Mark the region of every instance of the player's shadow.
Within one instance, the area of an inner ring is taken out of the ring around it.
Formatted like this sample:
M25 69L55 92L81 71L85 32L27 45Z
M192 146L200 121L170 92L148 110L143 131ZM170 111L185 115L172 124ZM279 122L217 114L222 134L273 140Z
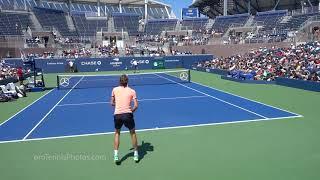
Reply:
M142 144L138 146L139 156L139 161L136 163L138 163L149 153L147 152L151 152L154 151L154 147L151 143L142 141ZM134 153L132 152L129 153L122 157L120 161L119 160L118 165L122 164L121 163L129 158L133 158ZM134 148L129 149L132 151L133 149Z

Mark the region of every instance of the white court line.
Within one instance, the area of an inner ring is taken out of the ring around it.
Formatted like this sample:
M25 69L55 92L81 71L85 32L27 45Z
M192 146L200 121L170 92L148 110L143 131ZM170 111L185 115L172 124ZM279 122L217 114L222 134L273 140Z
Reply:
M223 100L216 97L203 92L198 90L185 85L174 81L170 79L157 74L154 74L157 76L167 80L178 84L184 87L199 93L207 96L222 102L230 105L243 110L248 112L252 114L254 114L265 119L269 119L268 118L262 115L249 110L239 106Z
M23 139L24 140L40 125L44 120L57 106L73 89L79 84L84 77L82 77L67 93L56 103L44 117L33 127Z
M229 92L218 89L202 84L197 82L191 81L192 83L197 84L201 86L207 87L207 88L211 89L224 93L238 97L249 101L257 103L263 105L276 109L289 113L293 114L300 117L304 117L302 115L295 113L294 113L290 111L286 110L270 105L257 101L250 99L249 99L245 97L240 96Z
M19 114L28 108L32 105L36 103L38 101L43 98L54 90L55 89L53 89L49 91L33 102L27 106L22 109L18 112L5 121L0 124L0 126L4 125L5 123L12 119Z
M212 126L221 125L234 124L247 123L252 122L267 121L285 119L296 118L300 118L300 116L291 116L287 117L283 117L271 118L264 119L266 118L260 119L247 120L233 121L216 123L198 124L194 125L176 126L171 127L155 128L146 129L136 130L138 132L157 131L160 130L168 130L172 129L189 128L195 127ZM74 135L62 136L50 137L40 138L26 139L18 140L4 141L0 141L0 144L18 142L24 142L37 141L46 140L63 139L67 138L84 137L102 135L107 135L115 133L113 132L105 132L103 133L96 133L86 134ZM122 133L127 133L130 131L122 131Z
M180 126L161 128L156 128L148 129L136 130L139 132L157 130L170 129L174 129L192 127L197 127L215 125L232 124L250 122L254 122L270 120L284 119L295 118L299 118L304 116L285 110L269 105L253 100L237 95L207 86L196 82L191 81L191 82L208 88L232 95L254 102L267 106L283 111L293 114L296 114L296 116L279 117L275 118L267 118L251 120L236 121L219 123L202 124L185 126ZM105 133L97 133L78 135L64 136L52 137L42 138L26 139L18 140L4 141L0 141L0 145L2 143L19 142L38 141L42 140L57 139L67 138L78 137L84 137L89 136L100 135L113 134L113 132L107 132ZM128 131L123 131L126 132Z
M182 96L182 97L160 98L146 99L142 99L138 100L139 102L148 101L152 101L169 100L185 99L198 98L206 98L209 96ZM104 102L97 102L83 103L67 104L62 104L58 105L59 107L68 106L79 106L88 105L105 104L110 104L109 100Z
M65 76L72 77L84 77L82 76L89 77L106 77L115 76L119 76L122 74L120 73L116 73L114 74L91 74L87 75L75 74L69 75L71 74L61 74L57 76L61 77ZM161 71L152 72L138 73L129 73L125 75L132 76L147 75L160 74L171 73L182 72L186 72L189 70L187 69L181 69L183 70Z

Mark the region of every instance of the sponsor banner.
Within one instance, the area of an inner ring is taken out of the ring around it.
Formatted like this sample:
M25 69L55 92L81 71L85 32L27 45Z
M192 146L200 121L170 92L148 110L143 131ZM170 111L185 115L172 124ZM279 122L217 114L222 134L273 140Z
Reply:
M180 60L178 59L169 59L164 61L167 63L180 62Z
M12 67L16 67L23 66L23 62L20 58L18 59L8 59L2 60L2 63L4 63L9 66Z
M65 72L67 62L66 59L35 59L36 67L42 69L44 73L60 73Z
M108 69L106 67L110 65L108 63L112 62L109 60L111 59L99 58L80 58L75 61L77 68L79 72L86 72L103 71Z
M165 64L164 60L155 60L153 63L153 68L156 69L164 69L165 68Z
M133 68L132 64L133 60L137 61L139 69L152 69L156 67L155 64L159 67L170 68L191 68L196 62L210 60L214 59L212 55L182 55L178 56L152 57L120 57L98 58L88 58L66 59L35 59L36 63L36 67L43 69L43 73L57 73L70 72L68 71L71 61L75 67L78 72L110 71L131 69ZM8 64L12 64L14 66L22 66L24 62L20 59L5 59L4 62Z
M100 61L83 61L79 63L81 64L79 65L84 66L101 66L102 62Z

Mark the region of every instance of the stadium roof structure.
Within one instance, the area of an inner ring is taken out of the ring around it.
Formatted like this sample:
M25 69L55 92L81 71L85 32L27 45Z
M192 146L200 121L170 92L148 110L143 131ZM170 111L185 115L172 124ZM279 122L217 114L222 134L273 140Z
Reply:
M251 12L249 13L254 14L260 12L274 10L289 10L301 9L303 3L306 7L315 6L319 6L319 0L227 0L228 10L228 15L238 14ZM208 16L212 18L216 16L223 15L223 10L224 0L195 0L190 7L197 7L201 13Z
M143 5L145 4L145 0L99 0L100 3L107 4L118 4L120 3L124 5ZM148 0L148 4L151 5L157 5L171 7L171 6L162 2L161 2L154 0ZM99 1L97 0L71 0L72 4L73 2L88 3L96 3ZM50 1L67 2L69 2L69 0L48 0Z

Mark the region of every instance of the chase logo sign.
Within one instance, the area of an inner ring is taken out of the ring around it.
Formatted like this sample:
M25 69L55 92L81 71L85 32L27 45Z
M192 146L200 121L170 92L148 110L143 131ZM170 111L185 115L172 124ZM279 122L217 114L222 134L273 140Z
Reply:
M100 61L82 61L80 64L83 66L99 66L103 63Z

